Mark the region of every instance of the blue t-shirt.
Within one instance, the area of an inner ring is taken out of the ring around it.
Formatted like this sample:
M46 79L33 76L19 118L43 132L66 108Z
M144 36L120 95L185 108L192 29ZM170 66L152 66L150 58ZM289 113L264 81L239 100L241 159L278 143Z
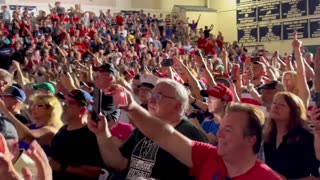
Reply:
M202 128L203 128L206 133L211 133L215 135L216 137L217 135L217 133L219 129L220 124L215 122L213 119L209 119L211 120L206 120L201 123Z

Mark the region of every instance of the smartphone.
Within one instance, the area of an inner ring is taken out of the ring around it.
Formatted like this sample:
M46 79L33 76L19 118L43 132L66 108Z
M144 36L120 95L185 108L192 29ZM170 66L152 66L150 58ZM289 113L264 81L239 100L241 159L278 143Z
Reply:
M5 142L4 142L1 140L5 138L1 138L0 141L0 153L3 154L5 153ZM2 158L3 158L3 157L2 156Z
M173 59L164 59L161 63L162 66L164 67L168 67L173 65Z
M52 64L51 61L47 61L46 65L48 70L51 69Z
M197 50L195 51L195 55L200 56L200 52L201 51Z
M67 74L69 71L69 69L67 65L64 65L62 68L64 74Z
M251 60L251 62L256 62L260 61L260 57L258 56L254 57L252 57Z
M318 109L320 106L320 92L316 92L315 95L315 103Z
M101 111L102 97L102 93L101 89L96 89L94 92L95 96L93 108L91 112L91 119L96 122L100 121L99 120L98 114L99 115Z
M62 67L60 66L58 66L57 70L59 73L62 72Z
M119 106L125 106L129 103L127 103L127 99L126 94L124 88L120 88L113 96L113 103Z

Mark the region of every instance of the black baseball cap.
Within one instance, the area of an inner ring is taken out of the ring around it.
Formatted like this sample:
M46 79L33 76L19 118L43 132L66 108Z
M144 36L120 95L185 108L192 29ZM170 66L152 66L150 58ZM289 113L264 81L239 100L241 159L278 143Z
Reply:
M105 72L108 72L113 75L116 76L116 72L117 72L113 65L109 63L105 63L107 64L104 64L99 67L95 67L94 66L93 71Z

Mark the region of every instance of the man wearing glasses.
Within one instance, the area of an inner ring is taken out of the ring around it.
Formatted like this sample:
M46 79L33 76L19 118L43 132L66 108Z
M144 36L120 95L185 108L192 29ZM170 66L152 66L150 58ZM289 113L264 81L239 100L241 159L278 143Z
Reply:
M115 147L112 141L113 138L108 128L104 128L107 126L107 122L101 120L97 122L89 121L89 128L96 134L99 144L100 151L106 165L111 167L119 171L123 171L127 169L126 179L136 179L140 177L146 178L163 179L193 179L193 177L189 176L188 167L184 165L171 155L161 148L151 140L145 136L137 129L135 129L129 138L124 142L120 148ZM181 91L181 89L176 88L176 84L168 79L164 79L154 87L148 95L148 111L153 115L161 119L172 126L178 131L191 139L204 142L207 142L205 135L185 118L185 110L188 105L188 94Z

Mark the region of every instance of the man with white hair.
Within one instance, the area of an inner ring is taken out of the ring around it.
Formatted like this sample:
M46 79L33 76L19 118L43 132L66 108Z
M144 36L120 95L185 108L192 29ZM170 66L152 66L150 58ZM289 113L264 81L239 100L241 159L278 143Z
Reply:
M161 148L151 140L142 134L138 129L134 130L130 137L124 142L120 149L115 146L112 140L113 138L107 126L106 120L101 116L99 122L89 121L89 127L96 135L99 143L100 153L103 158L106 165L116 170L121 171L128 169L126 179L137 179L138 177L160 179L193 179L193 177L189 176L188 168L171 155ZM183 86L175 81L168 79L161 79L152 90L149 95L148 110L152 115L161 119L189 138L197 141L208 142L204 134L187 120L184 115L188 105L188 96Z

